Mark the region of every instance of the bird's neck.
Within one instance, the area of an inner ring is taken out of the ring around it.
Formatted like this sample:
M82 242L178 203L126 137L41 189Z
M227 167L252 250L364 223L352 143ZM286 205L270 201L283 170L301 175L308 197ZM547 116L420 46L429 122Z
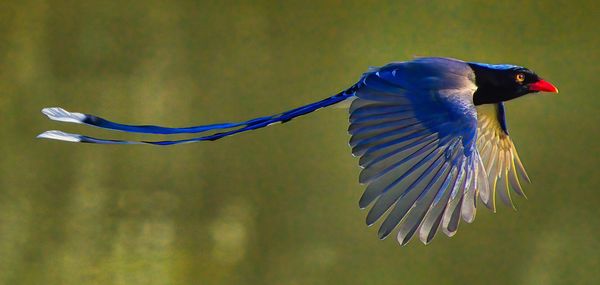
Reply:
M475 74L475 82L477 89L473 96L474 105L490 104L494 104L514 99L523 95L509 88L507 88L502 79L504 78L503 74L507 70L493 68L477 64L473 64L469 63L469 65L473 70Z
M502 102L511 100L519 97L524 95L516 93L511 90L507 90L500 88L490 86L482 85L484 86L479 86L473 95L473 99L474 105L490 104L494 104Z

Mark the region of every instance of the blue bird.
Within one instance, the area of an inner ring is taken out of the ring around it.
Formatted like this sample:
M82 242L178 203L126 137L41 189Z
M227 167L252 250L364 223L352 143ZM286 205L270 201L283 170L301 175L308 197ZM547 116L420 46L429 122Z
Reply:
M383 240L397 227L397 241L404 246L416 233L425 245L432 240L439 229L449 236L456 234L461 217L468 224L475 219L477 199L495 212L496 191L505 204L513 207L510 189L520 196L524 196L520 180L530 181L508 132L504 102L530 93L545 92L558 92L557 88L528 69L514 65L499 65L468 62L447 58L418 58L410 61L391 63L381 67L372 68L362 75L359 81L346 90L320 101L274 115L261 117L241 122L204 125L181 128L175 128L147 125L129 125L113 122L93 115L70 112L60 108L45 108L42 112L52 120L82 124L120 131L153 134L172 134L213 132L203 136L180 140L158 141L131 141L103 139L53 130L42 133L37 137L64 141L103 144L136 144L169 145L216 140L236 134L286 122L319 109L345 102L349 103L350 143L353 155L359 157L360 172L359 183L367 185L358 205L364 209L372 204L365 221L369 226L383 218L377 235Z

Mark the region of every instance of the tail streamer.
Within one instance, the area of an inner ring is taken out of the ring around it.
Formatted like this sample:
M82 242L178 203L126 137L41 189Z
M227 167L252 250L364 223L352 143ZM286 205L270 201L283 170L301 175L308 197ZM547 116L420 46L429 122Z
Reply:
M75 123L88 125L106 129L134 133L157 134L170 134L201 133L216 130L221 130L222 132L212 134L193 138L178 140L152 141L139 141L117 140L96 138L78 134L68 133L56 130L47 131L37 136L39 138L58 140L70 142L92 143L99 144L141 144L160 145L162 146L197 142L204 141L212 141L243 132L254 130L269 126L276 123L284 123L289 121L296 117L302 116L315 111L321 108L330 106L345 100L353 96L359 87L357 83L350 88L326 99L271 116L260 117L241 122L213 124L178 128L149 125L130 125L113 122L97 116L82 113L70 112L58 107L48 108L43 108L42 113L52 120L71 123Z

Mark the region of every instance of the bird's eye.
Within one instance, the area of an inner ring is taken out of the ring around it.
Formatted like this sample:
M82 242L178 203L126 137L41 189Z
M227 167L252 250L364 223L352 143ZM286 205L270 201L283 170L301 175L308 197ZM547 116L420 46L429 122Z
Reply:
M525 75L522 73L518 73L517 75L516 73L515 79L517 83L523 83L525 79Z

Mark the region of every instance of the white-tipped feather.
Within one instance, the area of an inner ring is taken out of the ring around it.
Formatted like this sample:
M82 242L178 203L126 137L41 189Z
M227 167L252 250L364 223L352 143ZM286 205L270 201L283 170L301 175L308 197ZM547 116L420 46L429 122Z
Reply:
M85 114L73 112L69 112L59 107L52 107L50 108L46 108L42 109L42 113L52 120L65 122L78 123L82 123L86 116Z
M43 133L37 136L37 138L41 138L57 140L71 142L81 142L80 135L62 132L62 131L55 130L51 130Z
M502 114L499 110L505 108L500 104L488 104L477 106L478 118L478 131L479 137L477 142L478 150L481 156L483 164L479 167L485 170L489 191L479 191L480 197L486 206L495 212L496 192L506 205L515 208L510 194L510 187L518 194L524 196L518 177L519 174L523 179L527 180L526 172L520 163L516 149L511 139L502 127L501 122L504 118Z

